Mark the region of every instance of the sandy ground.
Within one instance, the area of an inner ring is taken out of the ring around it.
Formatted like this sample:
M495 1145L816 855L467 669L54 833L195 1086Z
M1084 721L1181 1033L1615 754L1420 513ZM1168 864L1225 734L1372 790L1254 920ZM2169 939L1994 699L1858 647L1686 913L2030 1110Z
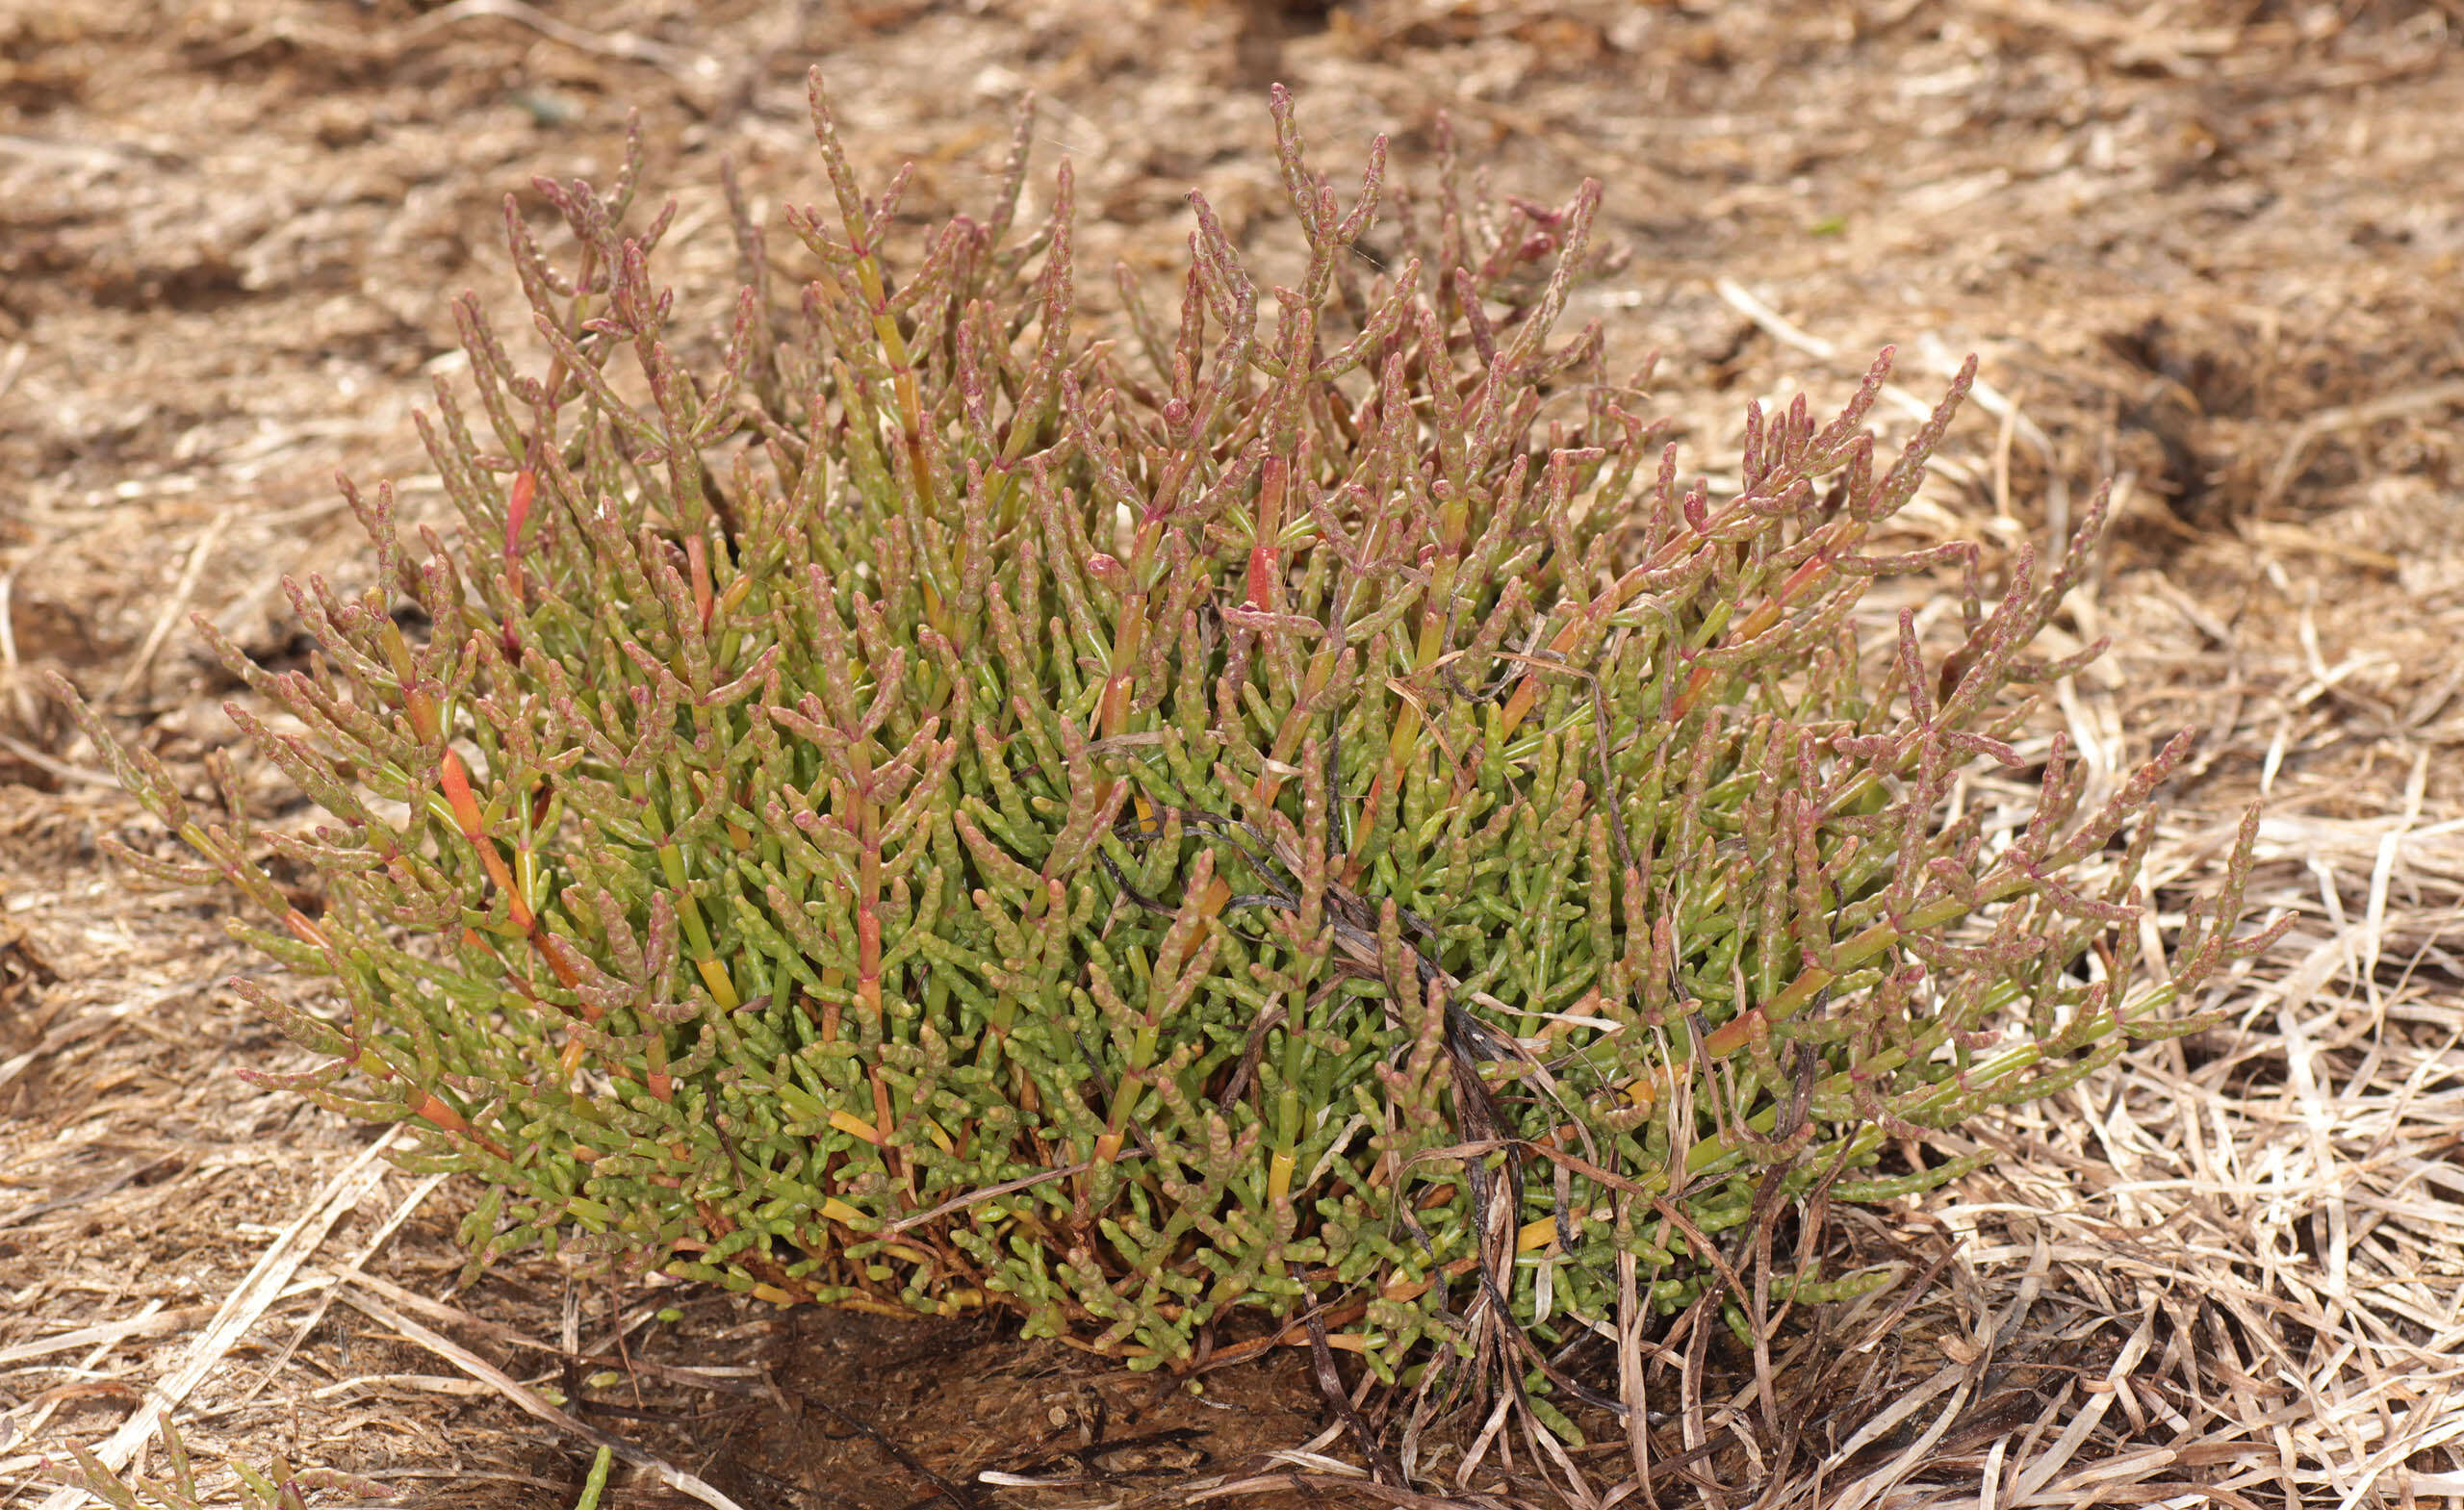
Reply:
M1263 87L1290 83L1321 160L1339 171L1390 131L1404 183L1431 162L1441 112L1500 189L1550 200L1596 175L1630 263L1578 300L1625 356L1660 349L1658 407L1683 421L1689 467L1732 469L1744 401L1805 391L1835 403L1885 342L1916 399L1973 350L1985 379L1908 527L2011 547L2061 533L2099 478L2118 478L2122 526L2060 635L2117 643L2047 713L2112 769L2183 726L2206 734L2159 845L2156 935L2218 875L2232 817L2266 794L2259 897L2300 921L2234 988L2235 1022L1985 1131L2004 1164L1879 1223L1943 1268L1925 1296L1809 1342L1805 1424L1827 1476L1773 1487L1773 1502L2396 1504L2464 1492L2464 971L2452 950L2464 876L2464 484L2458 484L2464 62L2452 5L1888 0L1717 5L1417 0L618 4L10 1L0 35L0 1507L40 1502L41 1455L104 1439L212 1351L175 1416L201 1458L287 1456L377 1478L408 1503L571 1505L590 1452L419 1339L414 1322L753 1505L1022 1504L1371 1502L1340 1465L1262 1457L1320 1437L1322 1411L1303 1362L1275 1358L1183 1386L1018 1344L999 1329L771 1313L696 1290L615 1292L590 1272L534 1261L456 1289L451 1229L473 1194L360 1162L374 1134L244 1086L229 1068L300 1062L222 982L250 967L214 898L141 884L101 857L102 835L161 848L39 685L58 669L187 780L237 735L219 708L237 690L185 622L201 613L264 661L296 655L283 576L366 570L332 474L398 478L415 515L445 513L410 418L455 358L448 297L467 287L507 309L500 206L536 172L605 178L638 106L658 191L680 200L669 269L711 319L732 293L716 162L732 154L765 211L821 195L800 81L820 64L865 173L916 160L909 227L983 197L1017 94L1040 97L1035 183L1066 154L1080 173L1082 267L1170 268L1196 186L1272 267L1276 191ZM1755 1500L1754 1421L1711 1420L1728 1504ZM1552 1503L1520 1454L1457 1484L1441 1451L1432 1484ZM240 784L269 817L300 810L275 772L241 753ZM646 1474L620 1472L607 1504L683 1503ZM1873 1425L1895 1393L1933 1382L1921 1410ZM252 1330L215 1327L237 1299L264 1305Z

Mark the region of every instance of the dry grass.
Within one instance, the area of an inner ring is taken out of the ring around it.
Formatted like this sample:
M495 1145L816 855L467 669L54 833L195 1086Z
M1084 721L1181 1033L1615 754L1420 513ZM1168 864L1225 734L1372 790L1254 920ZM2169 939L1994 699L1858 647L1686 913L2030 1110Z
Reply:
M159 15L132 5L0 16L0 1507L60 1503L39 1465L73 1440L141 1461L152 1416L168 1409L200 1460L332 1462L420 1504L570 1506L599 1433L668 1465L619 1476L606 1503L791 1505L1430 1502L1369 1483L1338 1429L1317 1436L1305 1359L1210 1375L1207 1399L973 1331L793 1317L679 1288L609 1293L590 1270L529 1262L457 1291L449 1235L470 1194L388 1169L366 1134L237 1083L226 1062L295 1065L218 981L247 963L194 897L141 892L101 866L92 842L134 813L29 690L34 671L63 666L182 770L231 737L180 610L205 610L269 656L284 652L279 572L353 569L326 473L421 471L406 421L462 283L500 192L606 147L623 103L650 104L670 183L703 182L718 149L738 151L760 192L810 194L786 95L819 53L878 156L923 155L922 198L965 197L1008 90L1030 83L1052 101L1046 147L1077 153L1101 257L1143 258L1178 231L1176 192L1198 181L1235 222L1272 192L1249 73L1290 78L1326 152L1399 124L1404 164L1441 104L1536 197L1599 172L1638 260L1587 308L1659 345L1695 467L1732 467L1739 393L1844 393L1872 345L1901 341L1911 385L1973 347L1989 386L1912 516L1916 528L2044 540L2097 474L2122 474L2122 538L2059 633L2116 644L2046 714L2111 773L2177 726L2205 731L2155 854L2151 944L2219 875L2241 805L2268 798L2256 902L2297 922L2215 997L2221 1027L2137 1054L2054 1101L1973 1129L2002 1153L1991 1168L1898 1210L1833 1216L1828 1241L1907 1265L1900 1291L1780 1331L1764 1379L1707 1317L1634 1351L1655 1473L1643 1492L1616 1427L1559 1463L1509 1429L1467 1471L1480 1421L1421 1443L1419 1492L1491 1502L1760 1506L2405 1505L2464 1497L2464 496L2453 476L2460 68L2448 12L2185 4L2130 13L2054 0L1707 8L1357 0L1322 31L1235 7L664 5L378 7L368 18L299 0Z

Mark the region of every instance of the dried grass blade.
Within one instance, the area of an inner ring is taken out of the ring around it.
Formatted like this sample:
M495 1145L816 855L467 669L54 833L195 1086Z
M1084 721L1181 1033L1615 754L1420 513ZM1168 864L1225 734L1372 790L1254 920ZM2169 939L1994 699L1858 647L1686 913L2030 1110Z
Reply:
M395 1330L397 1334L455 1365L528 1414L614 1455L684 1495L717 1510L744 1510L739 1503L697 1476L677 1468L656 1455L575 1418L458 1344L403 1316L371 1295L345 1290L344 1301Z
M321 1189L301 1215L279 1233L229 1296L173 1372L148 1393L145 1402L92 1454L114 1472L126 1468L141 1446L153 1439L164 1417L219 1366L227 1353L286 1289L291 1279L332 1227L382 1180L387 1169L379 1161L395 1140L390 1133L373 1140ZM43 1500L38 1510L73 1510L87 1496L83 1489L63 1486Z

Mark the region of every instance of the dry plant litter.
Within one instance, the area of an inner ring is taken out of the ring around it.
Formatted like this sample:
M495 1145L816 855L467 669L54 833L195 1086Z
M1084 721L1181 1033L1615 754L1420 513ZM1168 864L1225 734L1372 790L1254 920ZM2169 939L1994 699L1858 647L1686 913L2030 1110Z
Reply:
M1897 1503L1932 1497L2044 1503L2218 1491L2258 1502L2388 1502L2452 1492L2451 1402L2455 968L2444 943L2455 912L2452 646L2458 627L2452 497L2418 483L2439 442L2438 373L2359 419L2386 391L2336 392L2276 424L2222 406L2192 421L2099 413L2092 385L2112 370L2104 353L2064 348L2052 311L2150 343L2129 348L2219 404L2216 378L2174 364L2197 338L2195 299L2152 336L2090 294L2004 325L2045 345L1986 369L2075 466L2110 434L2139 475L2121 509L2125 540L2083 599L2079 639L2117 633L2123 679L2081 678L2059 709L2082 750L2116 771L2141 756L2119 731L2188 721L2211 731L2186 774L2210 810L2228 812L2264 781L2274 787L2250 900L2304 919L2252 977L2262 991L2229 1029L2090 1081L2066 1117L2019 1117L1996 1168L1926 1204L1980 1240L1862 1354L1875 1388L1928 1377L1979 1338L1986 1367L1955 1414L1958 1377L1903 1420L1943 1424L1911 1464L1893 1466L1917 1439L1880 1437ZM19 962L36 1032L10 1043L10 1089L45 1087L54 1126L72 1133L88 1070L181 1052L146 1031L196 964L153 943L181 919L159 903L119 913L114 891L39 863L12 884L10 913L35 929L23 960L75 966L57 984ZM2381 161L2400 164L2406 79L2435 77L2421 32L2366 23L2301 36L2220 22L2237 49L2139 38L2144 85L2099 73L2121 45L2082 33L2079 56L2101 90L2152 102L2151 129L2186 95L2168 80L2304 77L2332 89L2386 89ZM2015 422L1998 445L1990 423L1919 505L2020 514L2035 495L2033 443ZM2180 436L2249 473L2216 478L2208 507L2254 499L2299 421L2316 415L2292 481L2258 517L2178 535L2180 488L2171 447ZM58 768L23 767L57 791L19 810L17 833L44 845L44 825L96 810L90 754L21 724L11 737ZM2193 822L2160 839L2148 861L2162 902L2212 882L2230 824ZM1790 290L1803 270L1777 259L1739 278L1799 327L1844 347L1883 335ZM2282 342L2262 329L2259 349L2382 350L2385 307L2361 299L2329 346L2291 298ZM142 985L98 992L79 985L112 966L55 922L66 908L131 920L116 948ZM60 576L29 574L17 558L19 650L60 654L48 598ZM85 1197L143 1214L195 1177L185 1172ZM140 1348L207 1318L190 1300L116 1333ZM1804 1417L1835 1448L1873 1414L1845 1400ZM246 595L218 550L199 567L202 600L222 605ZM1750 1466L1751 1411L1714 1408L1732 1462ZM172 1080L102 1078L98 1115ZM127 665L161 604L148 601L102 680ZM1543 74L1520 107L1546 120L1560 84ZM403 1386L397 1420L456 1396ZM2046 10L2023 36L2067 38L2068 13ZM1929 1223L1913 1213L1879 1235L1920 1245ZM75 1207L28 1218L74 1241ZM36 1143L20 1168L80 1169ZM39 349L12 380L53 382ZM140 1269L135 1292L182 1299ZM1780 386L1766 357L1753 355L1755 382ZM2246 154L2272 150L2265 132L2232 143ZM2187 1126L2172 1111L2188 1101L2210 1113ZM2207 1307L2176 1329L2182 1295ZM1503 30L1465 55L1516 45ZM480 1329L494 1349L525 1345Z

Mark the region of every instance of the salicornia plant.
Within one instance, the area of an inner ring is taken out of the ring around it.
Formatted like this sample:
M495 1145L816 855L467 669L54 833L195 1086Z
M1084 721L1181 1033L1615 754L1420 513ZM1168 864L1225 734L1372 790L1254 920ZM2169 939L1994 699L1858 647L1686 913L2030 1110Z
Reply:
M639 149L609 192L540 181L577 249L558 267L508 204L510 246L545 357L525 373L475 299L456 305L476 403L440 382L427 445L465 528L400 540L392 491L348 492L376 550L366 591L291 590L321 653L280 676L217 645L295 732L231 716L334 821L305 836L196 814L157 762L110 745L123 779L205 861L142 867L177 881L226 879L277 920L239 934L330 988L329 1011L256 998L323 1066L266 1079L352 1115L423 1124L425 1163L489 1182L464 1234L475 1259L559 1239L770 1297L906 1313L998 1306L1106 1354L1172 1366L1245 1309L1363 1353L1381 1373L1479 1319L1553 1332L1689 1302L1719 1279L1707 1253L1763 1198L1881 1199L1961 1168L1877 1169L1887 1140L2069 1085L2129 1043L2201 1021L2172 1007L2232 957L2249 828L2221 901L2193 913L2163 985L2126 1003L2149 794L2186 753L2178 739L2090 811L2083 770L2053 741L2032 814L1953 798L1964 772L2020 765L2021 687L2069 674L2025 654L2097 547L2102 504L2048 571L2019 550L1992 592L1969 546L1873 554L1876 532L1913 496L1971 373L1891 458L1863 428L1887 355L1835 418L1749 408L1738 491L1708 497L1604 371L1601 329L1556 336L1572 284L1598 265L1595 184L1560 207L1464 201L1450 164L1378 264L1356 250L1385 190L1382 141L1351 198L1312 173L1289 98L1273 98L1281 175L1308 252L1296 286L1263 291L1199 195L1177 320L1154 314L1126 271L1105 335L1081 314L1067 166L1041 225L1017 225L1025 117L988 218L955 218L893 276L902 173L875 201L859 190L816 83L812 109L834 205L785 216L802 257L774 253L730 179L744 286L720 358L689 362L649 262L671 218L628 231ZM1925 654L1911 618L1861 647L1860 598L1880 575L1964 571L1964 640ZM259 860L270 850L322 878L322 911L295 908ZM1801 1300L1871 1282L1803 1272Z

